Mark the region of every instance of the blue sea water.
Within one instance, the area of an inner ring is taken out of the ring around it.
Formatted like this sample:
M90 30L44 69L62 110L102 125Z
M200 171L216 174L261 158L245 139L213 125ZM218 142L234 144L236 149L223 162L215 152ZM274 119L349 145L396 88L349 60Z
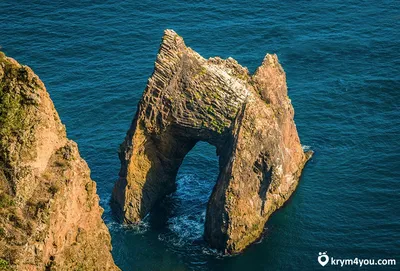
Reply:
M53 1L1 0L0 5L0 45L6 54L31 67L45 83L71 139L77 141L82 155L89 165L104 209L104 219L111 232L114 258L122 270L316 270L323 269L317 262L318 253L326 251L329 256L339 259L368 259L391 258L398 259L395 267L369 266L358 270L400 270L400 112L400 5L398 1L337 1L291 1L147 1ZM135 228L125 228L114 220L109 205L110 195L119 170L117 150L125 135L152 70L162 33L165 28L172 28L185 39L186 44L204 56L233 57L253 73L267 52L277 54L287 74L289 94L295 109L295 119L302 144L314 150L315 154L305 169L299 187L288 203L269 220L263 239L238 256L224 257L209 249L202 239L203 226L207 200L217 176L217 158L213 147L205 143L197 145L185 160L178 177L178 191L166 198L143 223Z

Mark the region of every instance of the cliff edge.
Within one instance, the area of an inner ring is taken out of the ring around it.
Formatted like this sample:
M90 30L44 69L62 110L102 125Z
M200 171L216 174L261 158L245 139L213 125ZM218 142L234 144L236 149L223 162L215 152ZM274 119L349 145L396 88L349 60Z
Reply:
M0 52L0 270L119 270L114 264L111 254L111 239L107 228L101 218L103 210L99 205L99 198L96 192L96 184L90 179L90 171L85 161L80 157L76 143L67 139L65 129L43 84L30 68L22 65Z

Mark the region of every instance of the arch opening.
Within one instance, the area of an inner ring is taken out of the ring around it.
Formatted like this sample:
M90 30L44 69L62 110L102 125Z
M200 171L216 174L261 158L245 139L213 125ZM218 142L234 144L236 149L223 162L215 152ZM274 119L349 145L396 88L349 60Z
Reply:
M203 238L206 215L207 205L212 192L217 180L219 172L219 162L216 153L216 147L204 141L199 141L185 157L179 168L176 178L176 190L160 201L151 212L151 223L153 227L159 227L162 233L159 238L174 246L181 247L188 244L203 242Z

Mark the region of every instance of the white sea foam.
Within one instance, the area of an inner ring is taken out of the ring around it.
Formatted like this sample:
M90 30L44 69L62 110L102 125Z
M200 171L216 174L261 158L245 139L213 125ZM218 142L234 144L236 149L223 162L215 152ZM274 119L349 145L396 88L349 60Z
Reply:
M209 195L212 190L213 183L208 180L203 180L194 175L185 175L177 180L178 188L176 192L172 196L179 203L174 211L174 215L168 219L168 227L169 231L167 233L163 233L158 236L159 240L164 241L176 247L182 247L193 244L193 242L203 239L204 227L206 212L206 206Z

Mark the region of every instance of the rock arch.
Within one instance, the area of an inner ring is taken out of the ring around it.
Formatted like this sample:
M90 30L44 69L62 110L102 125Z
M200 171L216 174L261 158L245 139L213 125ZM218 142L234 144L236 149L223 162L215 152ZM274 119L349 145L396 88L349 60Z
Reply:
M175 190L175 179L179 168L185 156L198 141L205 141L215 146L219 157L219 175L208 204L205 228L205 239L210 245L227 253L238 253L259 237L269 216L287 200L295 188L304 165L312 154L303 152L293 119L294 111L287 93L285 74L276 56L267 54L262 64L253 75L231 58L224 60L217 57L206 60L197 53L185 45L183 39L172 30L166 30L164 34L155 65L154 71L148 82L134 119L119 152L121 163L120 177L115 185L112 198L118 214L125 223L136 223L149 213L156 202Z

